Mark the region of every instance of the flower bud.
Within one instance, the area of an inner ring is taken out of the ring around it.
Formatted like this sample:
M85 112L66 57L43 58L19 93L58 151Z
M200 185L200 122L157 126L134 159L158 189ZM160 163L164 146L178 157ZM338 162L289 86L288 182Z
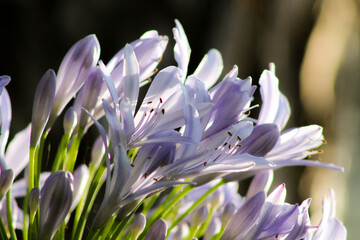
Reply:
M54 102L56 85L56 77L55 72L50 68L43 76L40 81L37 87L34 98L32 114L32 125L30 146L33 147L37 145L48 121L51 110Z
M57 84L54 103L49 122L47 127L50 128L53 124L58 116L62 111L67 104L73 97L83 85L87 79L91 71L96 65L99 59L100 53L100 48L99 43L95 35L90 35L76 42L65 56L59 68L57 75Z
M74 190L73 195L74 195L72 204L71 209L72 210L75 208L80 201L84 193L85 188L90 175L89 170L85 164L83 164L77 168L74 173Z
M14 179L14 173L12 169L9 169L5 170L1 170L0 175L0 202L2 199L8 191L11 186Z
M35 213L37 210L40 200L40 191L39 187L35 187L30 191L28 200L29 208L31 213Z
M221 216L221 224L223 228L226 228L230 220L235 213L236 209L235 205L231 202L229 202L225 207L223 212Z
M203 206L195 212L193 219L193 225L195 226L199 226L204 222L205 222L209 214L209 212L206 206Z
M145 240L165 240L166 235L167 231L167 224L165 220L161 219L159 220L158 220L152 225L147 234L145 238Z
M64 133L70 135L71 135L72 132L77 124L77 117L74 111L73 107L71 107L66 111L63 122Z
M91 153L91 159L90 166L92 165L99 166L104 156L105 152L105 148L104 143L101 137L98 137L95 141L92 148Z
M132 225L131 232L132 239L137 239L137 237L141 234L145 227L146 223L146 218L144 214L140 213L141 214L136 214L135 217L134 221Z
M47 240L52 238L64 220L71 206L73 197L73 177L71 173L67 171L58 171L51 174L45 182L41 192L40 209L39 214L40 218L39 225L39 240Z
M206 240L210 239L216 234L220 232L221 228L221 222L219 218L217 217L216 217L212 219L208 227L207 228L206 232L204 234L204 240Z

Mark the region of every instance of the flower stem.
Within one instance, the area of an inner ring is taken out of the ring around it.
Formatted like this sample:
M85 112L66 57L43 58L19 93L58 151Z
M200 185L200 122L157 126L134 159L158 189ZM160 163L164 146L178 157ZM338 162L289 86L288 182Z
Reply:
M91 210L93 204L95 200L97 194L102 184L100 183L101 181L102 176L104 173L106 169L106 167L102 165L100 165L100 166L97 170L93 179L87 195L83 210L79 219L79 221L76 227L73 231L73 235L72 239L81 239L83 234L87 218Z
M14 226L13 225L13 221L11 207L11 191L9 190L6 195L6 208L7 212L8 226L10 234L10 239L15 240L17 239L15 232Z
M202 202L213 192L219 187L225 183L226 182L222 179L220 182L211 188L203 195L196 201L195 201L193 205L179 217L174 221L168 230L168 233L184 219L189 213L193 210Z

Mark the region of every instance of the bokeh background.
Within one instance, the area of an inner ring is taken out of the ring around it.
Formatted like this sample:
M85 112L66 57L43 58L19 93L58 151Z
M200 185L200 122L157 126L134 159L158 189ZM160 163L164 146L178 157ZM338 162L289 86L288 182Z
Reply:
M101 46L101 58L105 63L121 48L127 43L139 38L145 31L155 29L161 34L169 36L170 41L162 63L159 68L174 63L172 50L174 43L172 32L175 18L180 20L187 34L192 50L189 73L192 73L203 56L211 48L216 48L223 54L224 64L224 76L235 64L239 66L239 77L244 78L251 76L256 84L262 71L273 61L276 65L276 73L280 80L280 88L289 99L292 109L292 114L288 127L318 124L324 126L324 134L328 144L323 146L324 153L314 157L325 162L330 162L345 167L344 174L324 169L295 167L282 169L276 172L273 187L283 182L287 184L289 202L301 202L304 198L313 197L311 213L315 225L320 220L322 196L328 193L329 188L335 189L337 202L337 216L343 220L348 229L348 239L357 239L360 234L360 86L360 33L359 0L321 0L317 1L303 0L169 0L165 1L81 0L0 0L0 74L10 75L12 80L8 88L12 102L13 114L10 137L27 126L31 119L32 101L37 83L48 68L57 70L65 53L75 42L89 34L96 33Z

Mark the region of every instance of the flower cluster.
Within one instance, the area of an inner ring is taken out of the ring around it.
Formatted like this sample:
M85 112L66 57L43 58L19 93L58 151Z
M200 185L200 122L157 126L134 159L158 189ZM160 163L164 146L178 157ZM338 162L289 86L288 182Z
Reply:
M75 44L64 57L57 73L50 69L44 74L37 87L34 100L31 125L16 135L5 150L11 118L10 100L5 87L11 81L9 76L0 76L0 109L1 113L0 164L0 235L1 239L17 239L21 232L24 239L214 239L346 239L346 229L334 214L334 194L330 191L330 199L325 198L323 219L319 225L312 225L308 213L309 199L299 205L285 203L286 185L280 185L268 195L274 170L286 166L316 166L342 171L341 167L303 159L308 156L319 152L318 148L324 141L321 127L316 125L284 130L290 114L288 99L279 90L274 64L270 64L270 70L265 70L259 80L262 103L258 118L250 117L250 110L256 106L252 105L253 95L256 90L251 78L241 79L237 77L239 67L235 66L219 81L223 66L221 54L213 48L206 54L193 74L187 74L191 51L186 35L180 23L176 21L173 31L175 42L174 53L177 66L170 66L156 72L169 38L154 31L147 32L137 40L125 46L105 65L100 59L100 48L96 35L89 35ZM42 161L47 137L62 112L64 133L52 163L52 169L42 169ZM90 162L80 165L76 161L81 141L92 124L98 129L99 136L92 147ZM239 196L237 181L253 177L246 196ZM140 97L139 89L149 83L145 97ZM25 168L25 178L13 181ZM18 206L18 198L22 198L22 206Z

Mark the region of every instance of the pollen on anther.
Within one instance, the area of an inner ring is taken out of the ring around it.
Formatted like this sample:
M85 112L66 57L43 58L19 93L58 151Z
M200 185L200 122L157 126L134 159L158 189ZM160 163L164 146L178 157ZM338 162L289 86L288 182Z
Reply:
M237 147L242 147L242 145L241 144L237 144Z
M231 132L227 132L229 136L232 136L232 133Z
M251 111L249 110L247 110L244 114L248 116L250 115Z
M327 141L324 139L322 139L323 144L327 144Z

